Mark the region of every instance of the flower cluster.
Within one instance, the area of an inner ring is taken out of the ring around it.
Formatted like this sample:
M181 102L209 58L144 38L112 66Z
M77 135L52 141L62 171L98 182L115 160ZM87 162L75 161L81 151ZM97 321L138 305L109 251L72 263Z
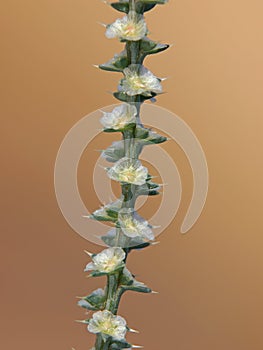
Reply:
M96 333L94 334L100 333L104 335L113 337L113 339L120 340L124 339L127 331L126 323L125 319L120 316L116 316L111 313L110 311L106 310L102 311L99 311L93 314L93 316L91 320L89 320L88 326L88 330L92 333Z
M143 16L138 14L134 11L130 11L128 14L121 19L117 19L114 23L107 26L106 33L106 38L117 38L121 40L134 41L138 41L144 37L147 33L147 27Z
M114 180L121 182L133 184L138 185L142 185L145 183L148 176L148 171L146 167L142 166L141 162L139 160L135 160L131 158L125 157L115 163L113 167L109 168L108 168L107 172L109 177Z
M106 249L99 253L94 255L92 255L92 262L86 265L85 272L89 271L93 271L106 274L114 272L118 269L122 267L123 267L123 261L125 258L125 253L122 248L118 247L113 247Z
M128 125L133 124L131 123L136 123L137 108L134 106L126 103L121 105L114 108L112 112L108 113L109 112L103 112L103 116L100 120L101 123L105 129L122 130Z
M131 237L140 237L144 239L153 240L154 240L154 235L148 222L142 218L132 209L120 209L118 217L118 221L122 230L122 231L126 236Z
M134 96L140 94L146 96L150 96L154 93L162 93L161 79L158 78L144 66L136 64L132 64L123 70L125 78L121 80L119 87L119 91L123 92L130 96Z

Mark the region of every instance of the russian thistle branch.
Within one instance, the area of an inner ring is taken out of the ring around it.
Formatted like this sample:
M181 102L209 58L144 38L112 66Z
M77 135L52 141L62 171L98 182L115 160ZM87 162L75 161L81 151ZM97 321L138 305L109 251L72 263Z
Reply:
M158 94L162 93L161 79L153 75L143 64L145 57L162 51L168 48L168 45L155 42L147 37L148 31L144 17L144 13L152 9L158 4L164 4L166 0L122 0L110 4L114 8L126 15L106 27L106 37L111 38L117 38L126 45L124 50L104 64L98 66L103 70L122 73L123 77L120 81L117 92L112 95L123 103L109 113L104 112L101 121L105 132L121 132L122 140L115 142L108 148L102 152L102 156L114 166L105 169L110 179L114 180L120 183L122 195L119 199L95 211L90 218L95 220L111 222L115 226L106 235L101 238L108 248L97 254L89 254L92 260L86 267L84 271L91 271L90 277L106 276L108 285L103 289L99 288L89 295L83 298L77 303L82 307L94 311L92 318L80 322L87 324L89 332L97 334L94 350L115 350L136 347L126 341L126 332L131 330L127 325L125 319L117 314L120 301L124 292L129 290L151 294L152 290L142 283L137 281L126 266L128 254L133 250L141 249L153 244L154 236L151 225L137 213L135 209L136 199L140 196L157 195L160 185L153 182L147 168L140 163L139 156L143 148L148 145L164 142L166 138L143 126L140 116L141 105L147 100L153 100Z

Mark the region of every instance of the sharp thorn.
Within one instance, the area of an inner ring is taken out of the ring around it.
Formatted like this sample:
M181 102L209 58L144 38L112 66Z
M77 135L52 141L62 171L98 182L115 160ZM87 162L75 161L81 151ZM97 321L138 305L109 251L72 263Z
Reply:
M151 245L155 245L160 244L160 241L155 241L157 242L152 242Z
M97 22L98 24L104 26L102 27L107 27L107 25L106 24L101 22Z
M91 257L95 254L91 253L86 250L84 250L85 253Z
M139 331L134 329L129 328L129 330L128 328L129 332L134 333L139 333Z
M86 324L87 322L84 320L75 320L75 322L80 323Z
M91 219L92 216L90 215L82 215L83 218L86 218Z

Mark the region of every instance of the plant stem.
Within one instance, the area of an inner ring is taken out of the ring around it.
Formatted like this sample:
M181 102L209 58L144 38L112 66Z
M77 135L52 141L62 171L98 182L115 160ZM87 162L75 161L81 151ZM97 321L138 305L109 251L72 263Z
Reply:
M114 274L107 276L107 294L106 307L105 309L110 311L114 314L117 314L118 309L121 297L123 292L120 288L120 279L123 273L123 269ZM141 102L137 101L136 96L131 96L129 103L137 108L136 124L133 129L123 133L123 139L125 151L125 157L131 158L135 160L139 158L139 152L136 148L136 139L135 134L137 125L141 125L140 118L140 110ZM133 64L141 64L142 59L140 57L140 41L126 41L126 48L128 61L128 65ZM122 208L134 209L136 199L135 192L135 186L131 184L122 184L122 193L124 198ZM126 236L122 233L120 228L116 228L116 246L122 246L126 253L125 263L130 249L125 249ZM104 341L99 333L95 345L95 350L108 350L110 347L110 341ZM136 11L135 6L135 0L130 0L129 3L130 7L130 11Z

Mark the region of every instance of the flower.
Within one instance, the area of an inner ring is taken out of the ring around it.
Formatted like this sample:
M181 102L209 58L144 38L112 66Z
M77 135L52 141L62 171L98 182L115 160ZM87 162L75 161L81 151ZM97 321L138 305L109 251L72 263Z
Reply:
M110 336L117 340L121 340L124 339L127 331L125 319L123 317L114 315L110 311L106 310L102 311L99 311L93 314L93 318L89 320L88 330L89 332L97 334L97 333L101 333L105 335Z
M119 268L123 265L123 261L125 257L125 253L121 248L117 247L113 247L106 249L99 253L93 256L92 257L92 262L86 265L85 272L89 271L93 270L93 271L105 273L109 273L113 272Z
M119 91L123 92L130 96L141 94L145 96L151 96L153 92L156 93L162 93L161 79L158 78L144 66L137 64L132 64L123 70L125 78L121 80L119 87Z
M107 26L106 32L105 34L107 38L119 38L120 40L137 41L142 39L147 33L147 26L143 16L138 14L134 11L130 11L127 15L120 19L118 19L113 23Z
M108 168L107 172L109 177L112 179L117 181L129 183L137 185L141 185L145 183L148 175L148 171L146 167L142 166L141 162L138 160L131 159L131 158L124 157L115 163L113 167L109 168Z
M154 240L154 235L148 222L142 218L132 209L121 209L118 216L118 221L124 234L129 237L139 237L137 236L150 240Z
M126 104L126 103L121 105L114 108L112 112L103 112L103 116L100 120L101 123L105 129L109 129L120 130L124 129L126 126L132 123L136 123L136 119L137 111L136 107L134 105Z

